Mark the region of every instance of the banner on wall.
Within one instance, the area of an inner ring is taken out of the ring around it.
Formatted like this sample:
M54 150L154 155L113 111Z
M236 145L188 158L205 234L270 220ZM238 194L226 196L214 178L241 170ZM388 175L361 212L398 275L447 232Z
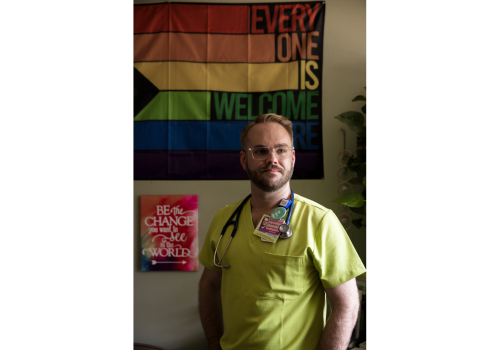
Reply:
M198 195L160 195L158 196L140 196L141 216L141 271L198 271Z
M134 176L135 180L204 179L248 179L239 162L240 134L244 126L263 113L283 114L293 122L296 159L293 179L323 179L322 112L322 69L325 2L293 2L286 3L224 4L167 3L134 5Z

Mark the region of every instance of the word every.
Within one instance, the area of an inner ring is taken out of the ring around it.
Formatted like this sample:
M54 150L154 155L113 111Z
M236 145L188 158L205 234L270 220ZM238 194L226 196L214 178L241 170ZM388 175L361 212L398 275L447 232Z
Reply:
M278 4L274 5L274 10L271 18L271 6L267 5L252 5L251 33L257 34L272 33L276 32L277 24L279 33L295 32L297 29L297 23L301 31L313 30L316 16L320 7L320 3L316 3L313 9L309 4L301 5L303 4ZM308 29L305 28L308 23Z

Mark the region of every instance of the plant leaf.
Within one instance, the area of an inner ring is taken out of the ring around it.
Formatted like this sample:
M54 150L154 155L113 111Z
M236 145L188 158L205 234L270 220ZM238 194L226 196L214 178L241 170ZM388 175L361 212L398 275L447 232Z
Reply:
M357 171L357 168L360 164L356 158L353 157L355 156L351 156L351 158L347 161L346 166L348 173L355 172Z
M362 218L357 219L353 220L352 219L352 223L357 229L358 227L358 229L362 227Z
M356 166L356 172L358 177L362 178L366 176L366 163L361 163Z
M357 208L362 207L365 203L365 198L359 193L349 193L334 200L333 202L334 202L346 205L346 206L351 207Z
M356 142L357 146L355 147L362 147L366 148L366 135L358 135L357 138Z
M356 151L356 155L359 163L363 163L366 162L366 148L362 147L357 147Z
M362 124L357 123L353 122L347 124L350 130L351 130L359 134L360 134L364 135L366 132L366 127Z
M366 103L361 109L364 114L366 115Z
M341 114L335 117L337 119L342 122L347 124L352 123L357 123L363 125L365 121L365 119L362 113L354 111L350 111L342 113Z
M366 175L363 179L362 184L366 186Z
M359 95L355 97L352 101L352 102L361 101L366 101L366 97L362 95Z
M358 208L354 207L351 207L350 210L355 213L357 214L364 215L365 215L366 205L362 205L364 206Z
M363 184L363 179L358 177L354 177L356 178L351 178L348 182L354 185L359 185Z

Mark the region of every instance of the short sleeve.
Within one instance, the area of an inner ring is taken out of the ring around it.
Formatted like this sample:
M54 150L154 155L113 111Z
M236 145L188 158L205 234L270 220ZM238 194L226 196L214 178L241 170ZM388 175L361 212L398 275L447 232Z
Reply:
M218 267L213 264L213 258L215 251L215 247L217 243L218 237L217 233L214 231L217 226L217 223L220 212L214 217L209 228L203 245L201 250L199 254L199 262L206 268L216 271L220 271L223 269Z
M315 234L315 247L313 255L314 264L325 289L334 288L360 275L366 271L364 266L342 225L330 209L324 216L319 225Z

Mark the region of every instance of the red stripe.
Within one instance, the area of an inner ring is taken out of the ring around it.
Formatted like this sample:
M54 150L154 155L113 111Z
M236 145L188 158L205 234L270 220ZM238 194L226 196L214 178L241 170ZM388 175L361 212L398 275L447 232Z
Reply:
M203 33L207 33L208 23L208 5L175 4L171 4L171 23L170 30L174 32Z
M138 5L134 6L134 34L145 33L172 32L199 33L236 34L247 34L249 31L249 6L229 5L161 4L154 5Z
M239 6L217 5L211 5L209 8L209 12L208 33L222 33L243 34L247 34L249 31L249 6Z
M169 14L170 4L159 4L157 5L146 5L134 6L134 33L151 33L156 32L169 31Z

